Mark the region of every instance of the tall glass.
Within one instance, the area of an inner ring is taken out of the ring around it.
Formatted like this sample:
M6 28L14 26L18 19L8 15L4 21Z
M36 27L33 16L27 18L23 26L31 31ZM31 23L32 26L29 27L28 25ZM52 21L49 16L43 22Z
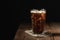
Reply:
M31 10L31 15L32 25L33 33L35 34L39 34L43 32L44 30L46 19L46 10L45 9L37 10L33 9L35 10Z

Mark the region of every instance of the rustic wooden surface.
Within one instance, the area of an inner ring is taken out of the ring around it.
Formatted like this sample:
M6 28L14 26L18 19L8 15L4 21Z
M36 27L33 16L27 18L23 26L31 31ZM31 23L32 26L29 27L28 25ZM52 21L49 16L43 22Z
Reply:
M21 24L18 29L15 36L14 40L37 40L37 38L31 37L31 36L26 34L24 31L28 29L31 29L32 28L30 24ZM60 23L49 23L51 24L46 27L45 26L45 30L46 30L53 33L60 33ZM60 40L60 35L57 35L53 37L55 38L53 39L50 38L54 38L52 37L40 38L40 40Z

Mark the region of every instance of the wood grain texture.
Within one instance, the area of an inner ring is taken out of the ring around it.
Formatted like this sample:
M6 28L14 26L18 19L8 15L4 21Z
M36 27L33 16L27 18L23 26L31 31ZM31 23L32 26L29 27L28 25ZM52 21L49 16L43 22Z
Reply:
M45 31L46 30L53 33L59 33L59 35L57 35L53 37L40 38L38 39L36 38L29 35L24 32L25 30L30 29L32 28L30 24L21 24L19 27L19 28L16 33L14 40L39 40L39 39L42 40L60 40L60 27L60 23L50 23L50 26L45 27ZM53 39L53 38L54 38L55 39Z

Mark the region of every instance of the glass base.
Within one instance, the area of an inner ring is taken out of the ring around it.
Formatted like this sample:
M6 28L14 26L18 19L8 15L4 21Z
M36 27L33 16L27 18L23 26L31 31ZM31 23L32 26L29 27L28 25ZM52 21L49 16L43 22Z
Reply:
M25 30L25 34L26 33L34 37L47 37L48 35L44 34L48 31L44 31L40 34L34 34L32 30Z

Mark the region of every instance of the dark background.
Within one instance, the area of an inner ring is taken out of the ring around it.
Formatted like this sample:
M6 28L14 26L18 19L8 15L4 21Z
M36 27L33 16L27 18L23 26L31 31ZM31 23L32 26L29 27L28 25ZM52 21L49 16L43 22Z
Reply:
M42 9L43 8L47 10L47 13L46 14L47 14L47 19L46 18L47 22L60 22L60 5L59 5L60 4L58 0L16 0L15 2L13 1L12 4L10 4L10 1L8 1L8 9L9 9L9 13L12 13L12 27L10 27L11 29L10 29L11 31L10 31L11 33L9 34L9 39L13 38L14 37L15 33L18 28L19 25L23 23L31 23L31 19L30 19L31 13L30 12L31 9ZM12 6L11 6L12 5ZM14 30L13 30L14 29Z
M47 11L47 21L50 22L59 22L60 20L60 8L59 1L58 0L54 1L56 0L51 1L53 0L32 0L34 1L30 0L20 1L21 0L16 0L17 15L18 19L21 23L22 22L30 22L30 18L29 18L31 14L30 15L30 10L33 9L40 9L45 8ZM22 2L22 3L21 4L21 2ZM20 21L20 20L21 20L22 21Z

